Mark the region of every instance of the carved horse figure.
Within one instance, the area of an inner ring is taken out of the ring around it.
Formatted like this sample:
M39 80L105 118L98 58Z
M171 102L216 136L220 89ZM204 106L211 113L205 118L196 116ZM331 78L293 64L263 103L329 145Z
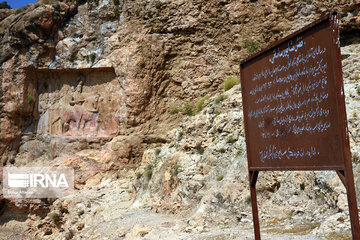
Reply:
M72 107L70 108L66 108L61 117L62 127L62 132L63 134L68 131L70 130L70 124L72 121L76 123L76 129L78 130L80 129L80 125L83 113L79 107Z

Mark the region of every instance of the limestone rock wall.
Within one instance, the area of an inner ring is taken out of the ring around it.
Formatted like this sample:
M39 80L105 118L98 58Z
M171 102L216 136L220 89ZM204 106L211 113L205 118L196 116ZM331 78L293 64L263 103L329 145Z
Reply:
M179 118L169 114L173 108L183 108L183 103L219 89L223 80L230 75L237 75L239 71L238 61L254 51L271 43L309 23L324 14L332 10L338 10L341 15L341 27L343 32L353 32L359 29L358 4L356 1L303 1L263 0L255 1L241 0L201 1L191 2L183 0L169 1L115 1L106 0L92 1L64 0L62 1L40 1L21 12L2 10L2 19L0 23L0 39L2 47L0 55L1 103L1 130L2 139L1 153L4 162L13 158L17 151L19 139L27 124L22 124L26 121L27 113L23 115L23 109L27 108L24 81L24 68L28 67L58 69L70 68L113 67L121 87L119 94L122 99L120 106L125 115L120 119L121 134L140 131L151 133L157 132L164 133L179 123Z

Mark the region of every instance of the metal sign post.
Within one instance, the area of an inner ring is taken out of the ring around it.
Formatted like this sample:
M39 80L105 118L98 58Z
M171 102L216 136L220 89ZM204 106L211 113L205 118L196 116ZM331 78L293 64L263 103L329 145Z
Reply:
M256 194L256 184L259 171L335 170L346 188L348 199L353 239L360 240L360 232L358 212L350 152L341 64L339 33L339 22L336 11L325 16L300 30L252 56L240 63L243 105L248 163L254 226L255 239L260 239L260 230Z

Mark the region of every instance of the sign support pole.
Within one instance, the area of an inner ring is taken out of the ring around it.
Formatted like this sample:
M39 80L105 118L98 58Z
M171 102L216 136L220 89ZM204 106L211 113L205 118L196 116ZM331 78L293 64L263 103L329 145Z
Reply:
M249 171L250 188L251 196L252 212L253 216L254 232L255 236L255 240L259 240L261 239L260 234L260 229L258 213L257 201L256 192L256 184L259 172L260 171Z
M348 202L350 217L351 224L352 234L354 240L360 240L360 231L359 220L357 203L354 182L353 172L351 167L351 165L349 169L346 165L347 169L345 171L345 176L346 184L345 186L347 190L347 194Z
M360 231L359 220L358 211L354 181L353 174L351 166L350 167L346 166L348 169L344 171L345 170L338 170L336 171L340 179L344 185L347 191L348 204L349 208L350 220L351 224L352 234L354 240L359 240L360 238ZM345 173L348 172L348 174Z

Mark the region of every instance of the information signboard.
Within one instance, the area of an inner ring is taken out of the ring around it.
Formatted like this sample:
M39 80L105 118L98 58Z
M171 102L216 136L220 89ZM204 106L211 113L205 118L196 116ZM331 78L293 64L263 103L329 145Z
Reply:
M353 226L353 235L356 228L359 232L358 218L348 136L340 53L339 30L338 32L339 21L335 12L327 15L315 22L254 55L240 63L242 95L246 137L248 164L253 201L254 223L255 228L258 228L256 197L255 187L258 171L277 170L336 170L348 191L349 206L357 210L351 214L357 226ZM258 232L257 239L261 238Z

